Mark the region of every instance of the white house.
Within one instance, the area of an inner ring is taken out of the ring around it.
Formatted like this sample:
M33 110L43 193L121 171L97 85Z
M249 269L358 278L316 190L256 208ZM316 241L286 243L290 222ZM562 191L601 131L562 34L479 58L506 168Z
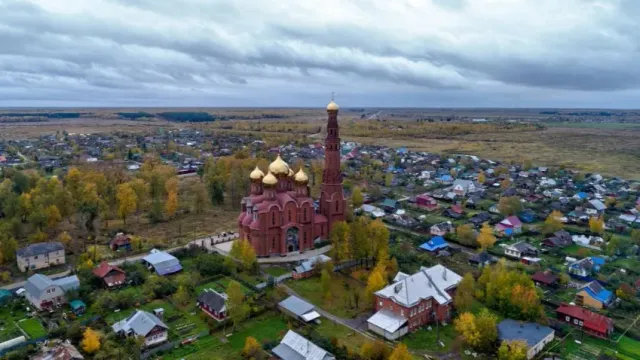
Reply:
M168 326L164 323L155 315L145 311L138 310L126 318L113 324L112 328L115 333L125 336L141 336L145 338L144 345L146 347L152 346L167 341L168 337Z

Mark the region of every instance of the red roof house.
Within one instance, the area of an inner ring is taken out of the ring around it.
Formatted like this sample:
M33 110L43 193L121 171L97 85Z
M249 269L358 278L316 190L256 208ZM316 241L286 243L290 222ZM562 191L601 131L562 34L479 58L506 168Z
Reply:
M607 338L612 334L614 329L613 320L607 317L590 311L579 306L563 304L556 309L557 318L564 322L580 328L587 333L600 338Z
M130 237L122 233L118 233L111 241L110 243L110 247L112 251L116 251L122 249L130 250L131 248L131 241Z
M537 286L538 285L551 286L556 285L557 282L559 278L550 271L548 270L543 272L541 271L536 272L535 274L531 276L531 278Z
M103 280L106 287L110 288L122 285L126 279L126 275L125 271L116 266L108 264L107 262L102 262L99 266L93 269L94 275Z
M433 198L425 194L421 194L416 197L416 204L421 207L423 207L429 210L433 210L438 208L438 204L436 200Z
M522 229L522 223L517 216L509 216L496 225L495 228L499 233L509 235L513 233L520 233Z

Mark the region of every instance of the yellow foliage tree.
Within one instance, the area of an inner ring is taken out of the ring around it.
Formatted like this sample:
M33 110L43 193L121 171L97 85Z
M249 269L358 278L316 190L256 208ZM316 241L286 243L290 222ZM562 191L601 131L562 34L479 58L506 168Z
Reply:
M367 286L365 290L368 299L371 301L373 300L373 294L377 291L383 288L386 284L384 275L380 267L376 266L370 275L367 282Z
M589 222L589 227L591 231L591 232L601 234L604 230L604 216L600 216L598 217L590 217Z
M176 191L172 191L168 193L167 201L165 205L165 212L168 217L173 217L175 214L177 210L178 206L178 195Z
M471 273L466 273L457 288L454 299L454 303L457 311L464 312L470 310L472 304L474 299L475 287L475 279Z
M486 181L486 176L484 172L485 171L481 171L478 175L477 181L481 184L485 183Z
M262 347L258 341L253 337L250 336L246 338L244 347L242 353L243 357L247 359L253 359L257 358L259 354L262 350Z
M379 254L383 251L388 254L389 231L384 223L380 219L376 219L368 224L367 233L370 241L373 245L372 254Z
M498 360L527 360L527 342L520 340L514 340L512 341L503 341L500 346L498 352Z
M365 360L383 360L388 358L390 353L390 349L386 344L379 340L374 341L368 341L364 343L361 347L360 352L360 357Z
M55 205L50 205L45 209L45 213L47 217L47 225L50 230L54 230L56 226L62 219L61 213Z
M542 230L543 234L551 234L558 231L562 230L564 226L562 219L564 216L560 211L554 210L547 218L542 226Z
M454 320L454 325L456 330L463 338L466 343L471 346L475 346L479 343L480 335L476 326L475 321L475 317L472 313L468 312L463 312L458 318Z
M85 352L90 354L94 353L100 349L101 345L100 340L100 336L98 332L88 327L83 334L83 338L81 342L81 346Z
M137 208L138 201L136 193L132 187L129 183L125 183L117 186L116 191L116 196L118 207L118 214L126 225L126 219L129 215L134 213Z
M500 185L501 189L508 189L511 184L511 182L510 178L507 177L502 181Z
M350 243L351 237L350 233L351 229L347 223L343 221L334 224L330 234L330 238L332 243L333 249L332 248L334 260L340 262L351 258L351 248Z
M412 358L411 354L410 354L406 345L402 343L400 343L393 351L390 356L388 360L411 360Z
M360 188L356 186L353 190L352 197L352 205L355 207L359 207L363 204L364 198L362 192Z
M496 242L496 238L493 233L493 229L489 225L488 223L484 223L477 238L477 242L483 251L493 246Z

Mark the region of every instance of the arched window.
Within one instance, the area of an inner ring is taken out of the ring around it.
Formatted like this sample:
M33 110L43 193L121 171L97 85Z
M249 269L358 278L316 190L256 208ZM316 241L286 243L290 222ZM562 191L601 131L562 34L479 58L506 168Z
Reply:
M275 225L275 212L272 212L272 225Z
M339 210L339 202L336 202L336 212L340 211Z
M307 220L307 208L305 207L303 211L303 221L306 222Z
M272 240L272 249L275 249L275 237L273 237Z
M292 222L293 221L291 209L289 209L288 212L288 216L289 222Z

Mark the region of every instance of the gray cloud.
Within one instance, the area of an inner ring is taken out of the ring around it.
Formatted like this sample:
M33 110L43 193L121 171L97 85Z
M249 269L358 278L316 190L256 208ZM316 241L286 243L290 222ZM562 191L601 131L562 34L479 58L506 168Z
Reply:
M640 5L633 1L523 0L500 3L477 0L388 1L384 0L266 1L154 0L10 0L0 0L0 106L53 104L138 105L226 105L321 106L331 91L336 91L341 103L356 106L551 106L634 107L640 81L638 41Z

